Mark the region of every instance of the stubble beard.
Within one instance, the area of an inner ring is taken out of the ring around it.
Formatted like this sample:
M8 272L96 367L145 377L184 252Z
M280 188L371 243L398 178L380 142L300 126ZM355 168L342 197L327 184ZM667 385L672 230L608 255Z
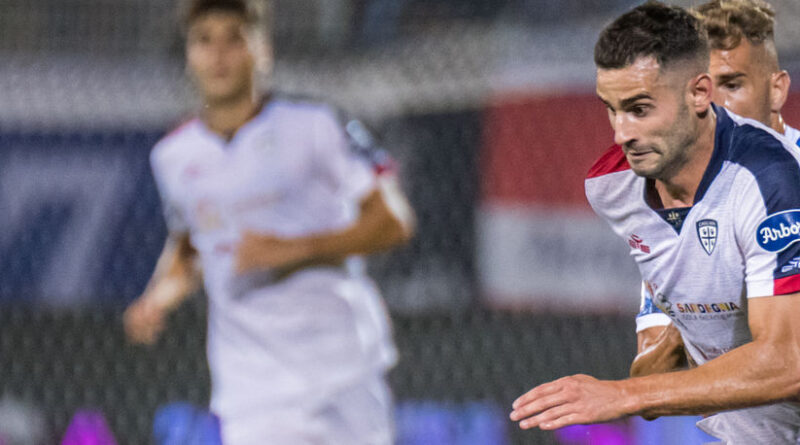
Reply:
M687 105L683 104L673 125L662 133L664 137L664 145L655 151L661 155L660 163L647 171L635 172L640 176L650 179L668 182L676 175L690 162L689 149L697 139L697 124L690 119L689 109Z

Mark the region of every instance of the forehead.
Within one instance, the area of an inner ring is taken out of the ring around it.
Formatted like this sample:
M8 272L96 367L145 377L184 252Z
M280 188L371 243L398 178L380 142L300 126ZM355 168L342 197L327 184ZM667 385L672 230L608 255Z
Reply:
M219 10L212 10L195 18L190 24L188 29L189 33L201 31L206 31L214 29L230 29L243 30L247 24L246 18L236 12Z
M738 72L745 73L750 73L759 72L764 60L761 53L765 51L764 45L754 46L744 38L741 43L733 49L721 50L712 50L710 56L709 70L713 76L721 75Z
M664 76L656 59L652 57L638 59L626 67L618 69L597 69L597 94L605 101L612 102L641 94L654 94L655 91L664 86Z

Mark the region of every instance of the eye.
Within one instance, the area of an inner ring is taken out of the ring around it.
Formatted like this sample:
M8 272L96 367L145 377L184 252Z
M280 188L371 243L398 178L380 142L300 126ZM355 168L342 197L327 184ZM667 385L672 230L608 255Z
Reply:
M191 35L189 39L191 44L198 44L205 45L209 43L211 38L209 34L207 33L195 33Z
M630 111L634 116L638 117L642 117L646 116L648 111L649 111L649 107L645 105L634 105L630 110Z
M723 83L723 88L730 91L734 91L738 90L741 86L741 84L737 82L729 82L724 84Z
M244 43L245 42L245 38L243 34L237 30L238 31L229 32L227 40L229 44L236 45L240 45Z

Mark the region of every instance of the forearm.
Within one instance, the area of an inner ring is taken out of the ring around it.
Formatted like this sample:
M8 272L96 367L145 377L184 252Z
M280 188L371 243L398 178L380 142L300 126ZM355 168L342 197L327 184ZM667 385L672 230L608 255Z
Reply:
M773 343L754 341L733 350L697 368L665 374L659 374L619 381L620 389L625 396L625 405L628 413L646 416L683 415L700 414L763 404L796 396L800 390L800 361L795 353L786 353L787 349Z
M331 232L308 237L303 242L306 246L309 259L320 258L339 258L351 255L364 255L383 251L398 245L406 241L409 235L401 223L395 218L388 214L384 214L377 217L371 218L367 221L361 221L341 231Z
M201 277L195 266L196 253L190 244L188 236L175 239L169 238L159 259L152 277L142 297L163 307L168 308L176 307L201 286Z
M408 241L413 234L415 222L413 212L398 186L396 181L392 179L380 179L377 188L364 199L360 206L360 216L354 224L341 231L313 236L308 239L308 249L312 258L334 258L357 254L369 254L386 250Z

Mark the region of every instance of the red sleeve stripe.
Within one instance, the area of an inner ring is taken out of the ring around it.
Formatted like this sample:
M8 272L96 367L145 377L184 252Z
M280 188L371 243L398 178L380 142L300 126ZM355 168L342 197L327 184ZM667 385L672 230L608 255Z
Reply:
M613 145L596 161L587 174L587 179L601 176L621 171L628 170L630 167L620 145Z
M800 274L795 274L787 277L779 278L774 280L774 295L784 295L793 293L800 292Z

